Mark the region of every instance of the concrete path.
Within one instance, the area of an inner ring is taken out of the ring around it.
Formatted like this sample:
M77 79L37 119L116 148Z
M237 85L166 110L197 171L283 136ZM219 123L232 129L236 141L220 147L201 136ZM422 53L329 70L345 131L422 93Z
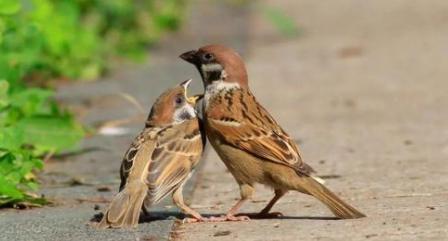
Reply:
M247 60L251 87L258 99L299 143L305 160L327 179L328 186L369 216L363 220L333 220L330 212L313 198L296 193L289 193L273 208L286 216L280 219L254 220L248 222L175 225L172 216L179 215L169 200L154 208L154 221L142 223L137 230L116 230L98 231L88 227L88 220L105 207L118 186L118 170L122 156L130 141L141 128L140 121L127 126L130 132L122 136L94 136L85 140L82 147L94 149L89 152L51 161L43 174L44 194L55 201L55 206L23 211L3 209L0 213L0 240L164 240L168 239L197 241L214 240L261 240L445 240L448 235L448 130L447 93L448 59L448 4L445 0L417 1L372 1L338 0L331 1L275 0L261 1L249 8L216 1L197 0L191 2L187 24L180 33L169 37L150 54L148 63L141 65L122 65L106 80L92 83L78 83L61 88L60 98L80 113L84 122L90 124L137 115L138 111L116 95L122 92L131 94L148 107L162 90L190 77L199 78L196 70L176 57L181 52L208 43L223 43L237 48ZM238 186L213 151L209 149L202 169L187 190L194 207L205 214L223 214L239 196ZM282 36L266 19L261 10L266 5L282 9L295 19L302 33L294 38ZM260 186L253 200L242 207L244 212L258 212L272 196L272 191ZM200 81L195 81L195 91L201 91Z
M289 193L273 209L284 214L285 218L232 223L188 224L178 228L179 240L199 241L206 240L273 240L447 240L448 234L448 81L448 1L372 1L338 0L333 1L269 0L263 3L281 8L293 17L302 30L302 34L296 38L281 37L258 11L252 12L247 62L252 90L261 102L299 143L305 160L327 179L328 186L369 216L363 220L327 220L333 216L325 207L312 198L298 193ZM218 214L226 212L239 196L238 187L219 159L212 152L208 157L200 183L194 194L193 202L203 213ZM260 186L253 200L243 207L243 212L255 212L260 210L272 196L272 191Z

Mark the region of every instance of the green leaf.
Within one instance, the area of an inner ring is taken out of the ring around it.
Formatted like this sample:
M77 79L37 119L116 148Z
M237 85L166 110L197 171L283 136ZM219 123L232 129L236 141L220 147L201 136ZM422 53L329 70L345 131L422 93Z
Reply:
M31 190L34 191L38 190L39 186L40 185L34 182L28 182L27 184L26 182L26 187Z
M12 127L2 127L2 131L0 133L0 148L11 150L16 150L20 149L24 142L24 134L23 129L16 127L18 126L14 126Z
M6 25L3 19L0 17L0 45L2 44L3 38L3 32L5 31L6 27Z
M272 7L265 7L264 10L265 15L268 20L283 34L291 37L299 34L299 29L294 19L287 15L280 9Z
M11 15L16 13L20 10L21 6L21 4L19 0L1 0L0 3L0 14L7 15Z
M8 98L8 94L9 84L8 82L4 80L0 80L0 110L5 107L9 104Z
M32 115L45 113L45 105L48 99L53 95L53 91L43 89L35 88L29 88L24 90L17 92L11 95L10 102L12 106L17 108L21 110L25 116L30 116Z
M24 197L23 193L18 189L16 185L8 181L4 176L0 176L0 198L4 198L7 197L11 199L20 199Z
M39 169L42 167L42 161L32 157L29 150L22 149L17 151L0 151L0 206L5 204L25 201L34 202L34 197L27 194L29 190L35 190L38 186L31 171ZM36 201L41 202L37 198Z
M50 151L55 152L75 146L81 139L84 135L84 132L81 126L69 118L64 118L49 116L34 116L20 120L17 124L20 128L22 128L25 134L24 138L24 142L32 145L40 151Z
M82 78L86 80L92 80L97 79L101 72L101 68L99 65L95 64L91 64L91 65L84 66L86 67L81 71L80 76Z

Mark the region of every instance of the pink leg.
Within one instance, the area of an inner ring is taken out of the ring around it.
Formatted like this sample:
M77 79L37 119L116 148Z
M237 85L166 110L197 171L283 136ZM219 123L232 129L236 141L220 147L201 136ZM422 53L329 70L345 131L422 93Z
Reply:
M251 219L247 216L236 216L237 213L241 207L252 195L254 191L254 189L251 185L247 184L241 184L240 187L241 198L237 201L235 205L233 205L231 209L227 212L227 214L221 217L211 217L206 220L209 221L216 222L229 221L247 221Z

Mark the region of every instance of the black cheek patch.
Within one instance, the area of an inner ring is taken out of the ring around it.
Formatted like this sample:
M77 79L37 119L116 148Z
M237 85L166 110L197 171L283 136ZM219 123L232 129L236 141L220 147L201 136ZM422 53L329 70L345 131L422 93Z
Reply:
M209 81L211 81L220 80L221 78L221 71L210 71L212 72L207 72L207 76Z

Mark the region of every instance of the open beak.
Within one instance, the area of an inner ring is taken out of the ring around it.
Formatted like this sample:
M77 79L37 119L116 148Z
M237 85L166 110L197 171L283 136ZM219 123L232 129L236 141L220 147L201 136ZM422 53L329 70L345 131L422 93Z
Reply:
M198 101L203 98L203 95L202 94L198 94L188 98L187 96L187 102L193 106L195 106Z
M190 63L195 64L197 63L197 52L196 50L193 50L186 52L180 55L179 57L186 61Z
M188 88L192 80L193 79L189 79L187 80L186 80L181 83L180 82L180 86L184 88L184 92L185 98L188 102L188 98L189 99L187 94Z
M192 80L193 79L190 79L186 80L180 83L180 87L181 86L185 89L185 93L186 91L188 88L188 87L190 84Z
M184 88L185 98L189 104L194 106L198 100L199 100L204 96L202 95L195 95L191 97L188 97L187 93L188 89L189 86L192 80L193 79L189 79L184 81L179 85L182 86Z

